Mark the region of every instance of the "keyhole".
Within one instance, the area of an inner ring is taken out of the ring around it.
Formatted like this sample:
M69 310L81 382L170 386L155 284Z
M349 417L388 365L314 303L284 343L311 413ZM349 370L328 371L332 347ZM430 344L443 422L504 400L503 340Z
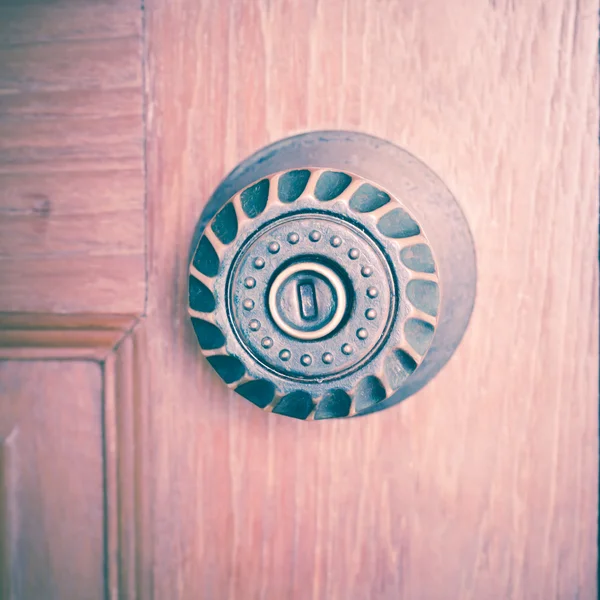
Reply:
M336 329L342 320L348 307L348 302L345 283L330 267L316 262L298 261L287 266L275 277L268 292L268 304L270 313L277 327L291 337L303 340L312 340L321 339Z
M307 280L299 282L297 287L300 312L301 318L308 321L317 319L318 313L318 309L314 282Z

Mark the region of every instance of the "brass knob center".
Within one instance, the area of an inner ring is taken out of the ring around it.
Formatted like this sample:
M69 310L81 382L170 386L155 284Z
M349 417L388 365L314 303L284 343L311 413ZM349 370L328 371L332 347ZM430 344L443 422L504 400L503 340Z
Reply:
M313 261L304 261L291 264L282 270L271 283L268 294L268 305L271 316L277 326L285 333L298 340L317 340L325 337L335 331L342 321L348 309L348 299L344 283L331 267Z

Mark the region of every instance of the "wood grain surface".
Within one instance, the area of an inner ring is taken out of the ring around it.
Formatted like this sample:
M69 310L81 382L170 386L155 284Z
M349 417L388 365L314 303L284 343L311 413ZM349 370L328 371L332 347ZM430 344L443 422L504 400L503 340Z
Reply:
M595 599L598 472L597 333L597 2L588 0L474 1L460 3L437 0L234 1L149 0L146 5L148 106L149 300L147 320L151 475L148 488L155 531L148 549L154 598L308 599ZM462 204L475 236L479 268L478 299L469 332L449 366L420 394L384 413L345 422L304 423L266 414L228 392L201 360L185 313L188 246L200 210L223 175L250 152L285 135L318 128L356 129L387 138L419 156L442 177Z
M141 440L138 396L144 387L139 375L135 325L145 306L145 188L143 162L144 138L142 43L142 10L136 0L0 0L0 312L0 396L0 597L7 600L56 599L65 600L138 598L138 541L141 537L138 465L143 462L133 440Z
M34 599L61 600L67 598L104 599L104 501L103 476L102 372L98 365L91 362L23 361L0 362L0 525L0 596L7 600Z
M143 170L142 15L137 0L59 0L51 2L25 0L0 0L0 310L66 313L83 312L140 314L144 309L145 283L144 174Z
M135 326L137 319L126 315L96 315L92 314L62 315L26 313L0 313L0 359L14 360L35 359L94 359L102 362L113 352L120 342Z
M467 0L221 0L34 0L0 0L0 359L0 596L10 598L89 598L289 600L591 600L597 597L598 433L598 85L596 0ZM457 197L472 227L478 258L478 298L469 331L455 356L434 381L414 397L385 412L358 419L306 423L264 413L227 390L201 357L186 311L189 245L197 218L217 183L242 159L264 145L293 133L324 128L353 129L380 136L407 148L437 172Z

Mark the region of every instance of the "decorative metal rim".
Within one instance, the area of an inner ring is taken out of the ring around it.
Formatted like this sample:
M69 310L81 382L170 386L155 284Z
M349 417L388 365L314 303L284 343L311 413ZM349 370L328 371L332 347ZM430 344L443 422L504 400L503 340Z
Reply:
M352 416L367 410L389 397L421 364L431 343L439 316L440 294L438 274L433 252L423 231L403 203L378 185L351 173L319 168L308 168L279 172L255 182L234 195L209 222L199 242L190 267L190 313L203 354L229 387L265 410L307 420ZM290 209L297 211L321 211L359 224L380 242L393 263L399 282L399 298L394 324L388 338L375 356L358 370L335 382L305 382L290 391L290 384L256 362L234 336L225 310L227 270L244 242L258 227L290 213ZM289 181L294 179L300 183L290 195ZM254 194L257 199L253 204L247 200L259 187L263 194ZM345 186L331 184L336 179ZM331 185L322 184L325 178Z

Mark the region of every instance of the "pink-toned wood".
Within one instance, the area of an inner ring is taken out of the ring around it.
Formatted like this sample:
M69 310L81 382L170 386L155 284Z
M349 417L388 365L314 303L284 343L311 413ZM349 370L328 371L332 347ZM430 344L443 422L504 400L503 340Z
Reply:
M0 312L0 401L0 597L14 599L141 598L140 575L141 481L142 449L134 444L141 436L143 388L135 325L145 306L145 193L143 164L142 13L138 1L59 0L52 2L2 0L0 4Z
M2 597L8 600L26 598L62 599L69 598L104 598L104 531L102 374L99 366L91 362L1 362L0 370L0 497L3 544L1 581Z
M141 443L146 442L144 408L145 402L144 362L139 342L143 337L143 328L124 332L116 348L104 355L104 363L81 361L77 352L66 361L55 361L55 348L48 349L43 361L0 361L0 533L0 590L7 599L36 597L68 599L91 598L146 598L142 562L144 537L149 530L142 478L146 462ZM97 318L93 323L99 332L123 319L102 323ZM83 326L91 319L78 316L70 324ZM44 330L44 323L38 322L38 333Z
M154 521L152 576L155 597L163 598L476 599L596 598L598 478L597 337L597 3L593 1L474 2L349 0L292 2L147 1L149 284L147 330L152 452L151 498ZM317 128L357 129L395 141L420 157L444 179L463 206L473 230L479 263L478 299L471 326L460 349L442 373L421 393L387 412L348 422L299 423L263 413L225 390L201 359L185 314L187 244L206 199L225 173L250 152L285 135Z
M57 312L142 313L145 299L145 253L141 28L142 16L138 1L60 1L51 3L2 1L0 11L0 311Z
M120 0L53 0L49 3L45 0L3 0L0 4L0 40L3 45L41 44L55 41L59 39L77 40L102 39L116 39L142 35L142 23L139 10L132 10L139 7L135 2Z
M148 598L152 597L150 584L151 580L152 549L148 547L147 539L151 531L150 503L147 494L146 486L151 477L148 454L152 451L153 441L147 436L147 407L148 399L145 363L145 328L140 324L124 337L103 364L104 415L107 511L106 515L108 572L106 584L110 599Z
M597 75L597 3L593 0L447 3L440 0L227 1L147 0L144 56L140 41L142 14L136 1L4 1L0 12L0 310L15 313L0 321L8 358L45 358L1 361L0 577L3 596L22 577L30 597L364 599L596 598L598 480ZM451 362L423 392L385 413L345 422L303 423L264 413L227 391L200 357L186 314L188 243L202 206L225 173L254 149L293 132L330 127L364 130L407 147L435 170L455 192L472 225L479 262L478 300L468 336ZM146 61L148 245L144 241L144 209L142 60ZM129 333L133 318L144 311L146 254L148 261L148 317Z
M80 397L85 374L100 372L99 395L91 400L98 405L100 423L95 424L103 433L98 451L102 475L97 491L103 499L101 519L102 536L99 568L102 574L97 592L90 588L84 597L143 598L142 541L148 528L147 504L142 496L145 459L141 444L145 439L145 405L144 356L139 352L144 333L131 317L123 316L74 315L69 317L48 315L0 314L0 357L8 359L0 365L0 450L2 440L7 441L6 459L7 479L0 478L0 527L5 543L0 546L0 586L7 598L20 598L18 589L36 589L38 593L54 594L54 589L60 589L60 595L47 597L80 598L79 581L70 581L63 571L51 575L59 580L54 584L46 570L46 562L53 560L51 555L36 561L25 561L25 557L15 555L14 547L20 547L21 539L13 539L20 520L30 519L28 505L20 515L15 514L11 485L21 477L12 464L14 451L9 443L20 422L36 407L33 403L72 394L82 402L91 402L87 397ZM59 419L79 418L67 402L54 407ZM31 533L28 543L46 546L45 538L51 531L38 529ZM38 376L38 365L53 365L51 379ZM93 365L96 370L82 369L83 375L73 378L68 375L80 365ZM22 493L39 502L44 501L37 489L27 489ZM75 439L73 448L65 435L71 453L87 452ZM72 496L65 495L63 510L68 512ZM71 549L66 558L76 565L78 558ZM73 477L77 477L81 467L72 462ZM53 466L49 461L43 468L52 472ZM77 539L73 533L71 544L76 547ZM62 482L55 481L48 485L62 486ZM77 362L82 359L94 359L94 362ZM35 429L31 434L39 437L40 433ZM21 572L24 560L28 568ZM66 378L61 377L63 365ZM87 543L82 537L78 543Z
M9 313L0 313L0 330L5 331L21 330L26 331L71 330L119 331L124 332L131 330L136 319L130 315L122 315L116 314L106 315L90 313L71 314L67 315L47 313L42 314L13 312Z
M0 358L11 359L88 359L104 360L114 351L119 341L133 329L137 319L127 315L77 315L63 316L28 313L0 313Z

